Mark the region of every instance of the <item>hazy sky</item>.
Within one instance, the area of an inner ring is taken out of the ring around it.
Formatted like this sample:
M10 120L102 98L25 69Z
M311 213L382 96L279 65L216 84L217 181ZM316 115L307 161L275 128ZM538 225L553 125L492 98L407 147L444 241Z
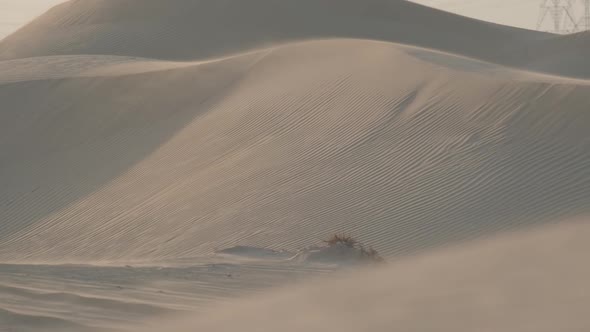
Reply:
M452 11L460 14L498 23L533 29L535 26L539 8L540 0L413 0L416 2L449 11ZM64 0L0 0L0 39L17 29L45 11L52 6Z
M64 0L0 0L0 38L1 38L14 31L45 11L52 6L63 1Z
M530 29L535 29L540 8L541 0L413 0L415 2L444 10L449 11L487 21Z

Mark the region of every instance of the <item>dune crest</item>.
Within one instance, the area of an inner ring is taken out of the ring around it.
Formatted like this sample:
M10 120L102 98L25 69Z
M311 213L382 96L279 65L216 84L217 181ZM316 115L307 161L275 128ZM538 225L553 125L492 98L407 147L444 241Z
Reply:
M303 0L299 1L249 0L204 1L178 0L163 2L159 0L71 0L56 7L35 21L0 42L0 60L56 55L86 54L143 57L164 60L199 60L268 47L280 43L315 39L338 38L352 38L376 40L413 45L459 54L509 66L537 70L554 74L579 77L590 77L586 69L571 70L588 66L587 58L578 54L590 52L588 43L573 42L570 38L492 24L440 11L403 0ZM563 57L568 58L569 66L563 66ZM550 56L557 52L561 57Z

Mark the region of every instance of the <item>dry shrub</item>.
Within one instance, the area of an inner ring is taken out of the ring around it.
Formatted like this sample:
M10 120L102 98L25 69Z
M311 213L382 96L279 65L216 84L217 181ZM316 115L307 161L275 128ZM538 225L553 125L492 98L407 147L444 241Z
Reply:
M361 246L361 254L373 261L378 262L380 263L385 262L384 258L379 255L379 254L374 248L370 247L364 248L366 247Z
M357 240L355 240L352 236L344 234L334 234L332 237L327 240L323 241L330 246L333 246L339 244L341 244L351 248L355 248L359 244Z
M344 234L334 234L327 240L322 241L328 245L328 246L332 246L340 244L350 248L354 248L360 250L362 256L369 259L371 261L380 263L385 261L373 247L369 247L365 246L358 241L350 235Z

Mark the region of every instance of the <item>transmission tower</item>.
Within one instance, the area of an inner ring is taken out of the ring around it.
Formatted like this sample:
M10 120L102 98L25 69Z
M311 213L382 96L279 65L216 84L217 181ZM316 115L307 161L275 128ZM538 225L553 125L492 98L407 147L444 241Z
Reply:
M572 33L586 30L590 30L590 0L542 0L540 7L540 13L537 25L537 30L544 30L556 33ZM546 21L550 21L551 28L547 29L546 26ZM578 14L582 12L584 14Z
M583 0L584 6L584 15L581 20L581 25L585 31L590 30L590 0Z

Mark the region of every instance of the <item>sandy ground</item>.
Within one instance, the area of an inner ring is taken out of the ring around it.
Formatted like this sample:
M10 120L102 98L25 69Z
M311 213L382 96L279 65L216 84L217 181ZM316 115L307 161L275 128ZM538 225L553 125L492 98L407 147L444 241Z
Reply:
M228 321L228 310L238 310L255 319L271 302L301 318L305 327L323 326L328 318L348 326L370 331L387 330L399 323L405 330L498 331L582 330L589 327L577 310L589 301L582 287L584 247L577 235L586 233L585 218L590 212L590 95L587 34L557 36L496 25L456 16L404 1L266 0L228 1L85 0L62 3L0 43L0 331L126 329L161 314L215 310L211 318L190 323L225 332L241 321L245 330L257 328L245 318ZM303 281L339 269L332 264L310 264L266 257L251 259L220 257L215 251L239 245L295 252L342 231L353 235L396 263L372 276L351 276L333 284L341 289L354 289L361 316L353 320L335 292ZM232 309L234 299L256 292L252 310ZM320 296L330 299L324 306L327 315L306 304ZM378 307L398 310L391 320ZM283 287L298 287L295 293L268 290ZM281 321L270 321L264 330L274 330ZM383 302L372 302L376 292L384 293ZM548 277L559 287L547 291ZM498 306L495 324L489 309ZM530 320L539 311L544 319ZM559 246L546 242L554 236ZM555 311L555 321L544 313Z
M511 332L536 331L587 331L590 325L586 310L590 301L590 287L587 282L590 270L584 262L588 251L587 239L590 234L588 219L578 219L536 231L518 232L482 241L457 246L426 255L399 260L382 269L339 275L332 274L324 280L289 287L247 299L225 304L205 310L201 314L174 318L160 322L150 322L151 328L140 331L160 331L170 328L180 331L351 331L452 331L457 332L480 331L507 331Z

